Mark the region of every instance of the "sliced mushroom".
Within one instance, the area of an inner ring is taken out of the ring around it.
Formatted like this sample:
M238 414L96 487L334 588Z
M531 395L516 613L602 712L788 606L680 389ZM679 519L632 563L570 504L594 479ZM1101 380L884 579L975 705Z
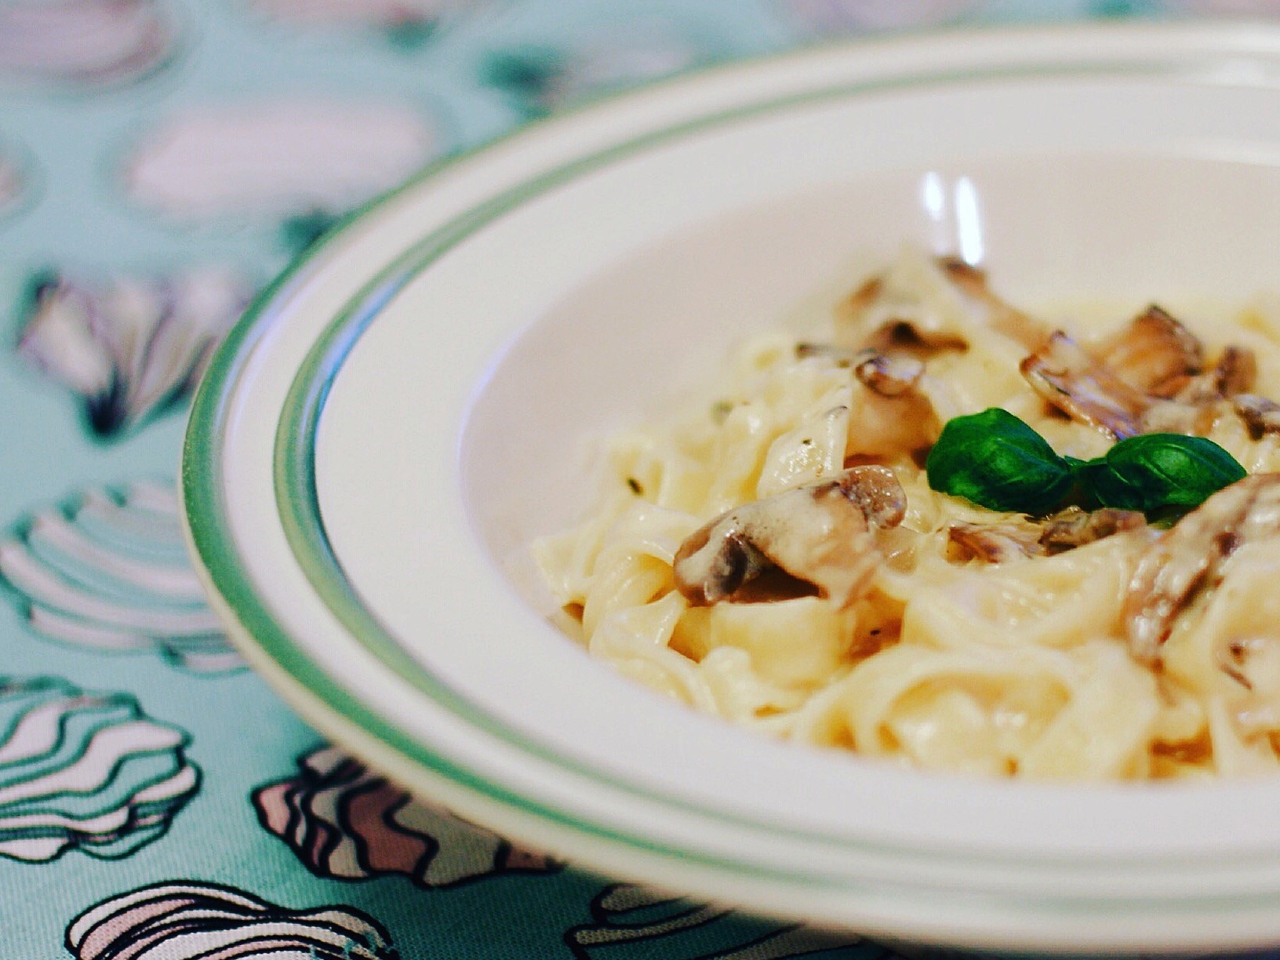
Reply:
M977 561L995 564L1044 555L1045 551L1039 540L1040 528L1035 524L1027 522L1012 522L979 524L964 522L954 522L948 528L948 560Z
M967 347L963 330L981 327L996 331L1033 350L1050 332L1026 314L1003 301L990 290L985 271L956 257L922 258L906 257L885 272L864 283L836 307L837 325L841 332L837 339L847 345L863 345L873 331L897 323L903 323L929 338L948 338L962 349ZM952 304L938 311L937 295L951 293ZM957 322L963 326L958 330L946 326Z
M1088 512L1074 505L1038 523L1027 520L1007 520L989 524L959 522L951 524L947 531L953 560L980 560L991 563L1002 563L1017 559L1058 554L1122 532L1146 526L1145 518L1140 512L1106 508Z
M903 319L891 319L878 326L867 338L863 345L864 348L882 353L911 356L921 360L926 360L942 352L967 350L968 345L962 338L944 333L923 333L913 324Z
M1139 661L1151 663L1159 660L1161 648L1168 638L1180 613L1202 594L1215 588L1221 582L1223 562L1243 544L1280 533L1280 474L1257 474L1243 479L1214 494L1165 533L1144 553L1129 584L1123 611L1130 652Z
M1060 331L1021 364L1023 375L1042 397L1077 421L1092 425L1120 440L1139 433L1166 432L1205 435L1225 409L1223 401L1252 387L1257 363L1250 349L1228 345L1213 366L1206 370L1203 345L1183 324L1154 304L1098 349L1107 360L1102 361Z
M1215 403L1252 389L1257 371L1256 358L1252 351L1246 348L1229 345L1224 350L1213 367L1187 379L1180 383L1172 382L1178 389L1170 396L1175 401L1188 404L1198 404Z
M1183 324L1159 306L1151 305L1122 331L1103 344L1098 351L1114 374L1140 392L1148 395L1172 397L1185 380L1200 373L1204 365L1204 346Z
M869 387L876 389L868 380L873 378L873 374L862 374L861 369L870 362L877 371L886 369L894 381L911 380L913 384L923 370L923 362L940 353L967 350L967 344L960 338L944 334L925 335L907 320L890 320L880 325L855 349L828 343L802 342L796 345L796 359L818 356L830 358L839 365L852 368Z
M1141 433L1141 419L1153 402L1100 363L1064 332L1058 330L1037 350L1021 362L1020 370L1032 388L1048 402L1076 420L1098 428L1119 440Z
M1070 507L1045 520L1038 542L1050 555L1064 552L1122 532L1146 526L1146 520L1142 512L1110 508L1104 508L1092 511L1085 511L1077 507Z
M841 366L850 368L866 391L855 391L853 415L850 419L849 454L886 456L893 450L917 449L930 443L940 428L932 400L924 387L925 361L940 352L966 349L964 342L952 336L922 334L908 321L892 320L875 329L858 349L823 343L802 342L796 346L796 358L825 357Z
M1267 398L1251 394L1243 393L1232 397L1232 406L1244 423L1253 439L1258 440L1267 434L1280 433L1280 405Z
M999 298L990 290L985 271L957 257L939 257L936 262L944 274L967 299L970 305L978 307L984 315L986 325L1031 350L1044 340L1047 331L1034 319Z
M874 383L885 395L869 387L860 386L853 391L845 450L846 465L856 462L886 463L900 460L906 452L913 456L928 448L936 440L941 428L933 398L933 383L922 376L915 386L894 395L887 382ZM851 462L849 458L868 458Z
M864 386L883 397L894 398L903 396L914 391L925 369L923 361L908 355L897 355L867 350L862 353L861 358L854 366L854 374Z
M905 493L892 471L880 466L859 466L844 471L836 477L739 506L710 521L687 538L674 556L674 576L677 589L694 605L704 606L724 601L757 602L815 593L844 607L856 600L871 578L881 558L874 531L898 526L905 514Z
M1250 349L1227 345L1214 366L1190 377L1176 378L1166 382L1162 389L1170 393L1169 399L1155 398L1143 417L1143 432L1173 432L1196 435L1207 435L1218 418L1226 412L1231 398L1252 388L1256 373L1256 358Z

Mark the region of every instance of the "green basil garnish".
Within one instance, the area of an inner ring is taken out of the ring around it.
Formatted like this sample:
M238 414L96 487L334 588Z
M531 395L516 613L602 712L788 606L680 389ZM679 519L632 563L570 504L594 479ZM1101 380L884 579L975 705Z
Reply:
M1247 472L1226 450L1206 438L1174 434L1143 434L1116 443L1101 460L1105 467L1099 469L1095 460L1085 467L1092 491L1103 506L1154 512L1170 508L1188 510L1197 506L1215 492L1245 477Z
M1105 456L1088 462L1058 455L1029 425L1002 409L996 408L948 421L925 463L929 485L934 489L998 511L1045 515L1074 501L1089 510L1102 506L1141 511L1149 515L1168 517L1193 509L1215 492L1246 476L1246 471L1225 449L1205 438L1171 434L1144 434L1115 443Z
M1046 441L1027 424L1003 409L992 408L977 414L954 418L947 423L927 459L926 468L929 484L935 490L965 499L993 510L1039 514L1050 513L1067 497L1074 483L1071 465L1055 453Z

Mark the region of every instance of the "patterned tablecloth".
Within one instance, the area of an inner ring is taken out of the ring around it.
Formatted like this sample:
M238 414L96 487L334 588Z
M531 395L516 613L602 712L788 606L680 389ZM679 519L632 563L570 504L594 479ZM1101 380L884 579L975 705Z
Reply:
M399 790L307 729L237 658L204 601L181 544L174 482L187 396L215 344L258 289L342 213L433 159L476 145L572 103L677 71L844 35L966 22L1280 11L1273 0L679 0L0 0L0 303L13 319L0 359L0 573L10 603L0 611L0 954L26 960L185 960L196 957L443 958L587 958L591 960L760 960L880 957L888 952L868 943L607 881L519 847Z

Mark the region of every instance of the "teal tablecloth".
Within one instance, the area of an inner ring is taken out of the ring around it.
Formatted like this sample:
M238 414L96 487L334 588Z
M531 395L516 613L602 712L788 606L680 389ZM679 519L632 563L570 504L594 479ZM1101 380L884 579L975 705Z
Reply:
M0 955L28 960L176 960L267 955L334 958L588 958L592 960L773 960L786 957L873 958L888 952L871 944L612 883L507 843L403 793L325 743L239 663L203 602L178 537L174 481L187 395L211 348L253 294L338 215L437 157L472 147L568 104L673 72L843 35L967 22L1266 11L1275 3L963 0L0 0L0 299L12 320L0 364L0 569L11 603L0 610Z

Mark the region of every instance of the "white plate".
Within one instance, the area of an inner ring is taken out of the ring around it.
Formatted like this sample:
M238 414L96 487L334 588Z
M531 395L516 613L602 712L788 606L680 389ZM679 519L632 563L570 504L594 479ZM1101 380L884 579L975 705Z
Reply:
M1057 951L1220 949L1280 945L1280 784L1055 786L935 777L761 739L666 702L600 666L545 623L519 559L530 538L564 525L591 495L578 453L586 435L638 419L663 395L691 382L741 336L774 323L862 254L890 254L905 240L986 262L999 290L1022 304L1083 297L1241 300L1261 289L1280 290L1280 30L1197 25L959 33L819 50L697 75L537 126L422 177L366 209L275 284L220 351L194 405L182 473L190 534L198 558L248 657L314 725L407 785L512 836L614 875L869 933L959 945Z

